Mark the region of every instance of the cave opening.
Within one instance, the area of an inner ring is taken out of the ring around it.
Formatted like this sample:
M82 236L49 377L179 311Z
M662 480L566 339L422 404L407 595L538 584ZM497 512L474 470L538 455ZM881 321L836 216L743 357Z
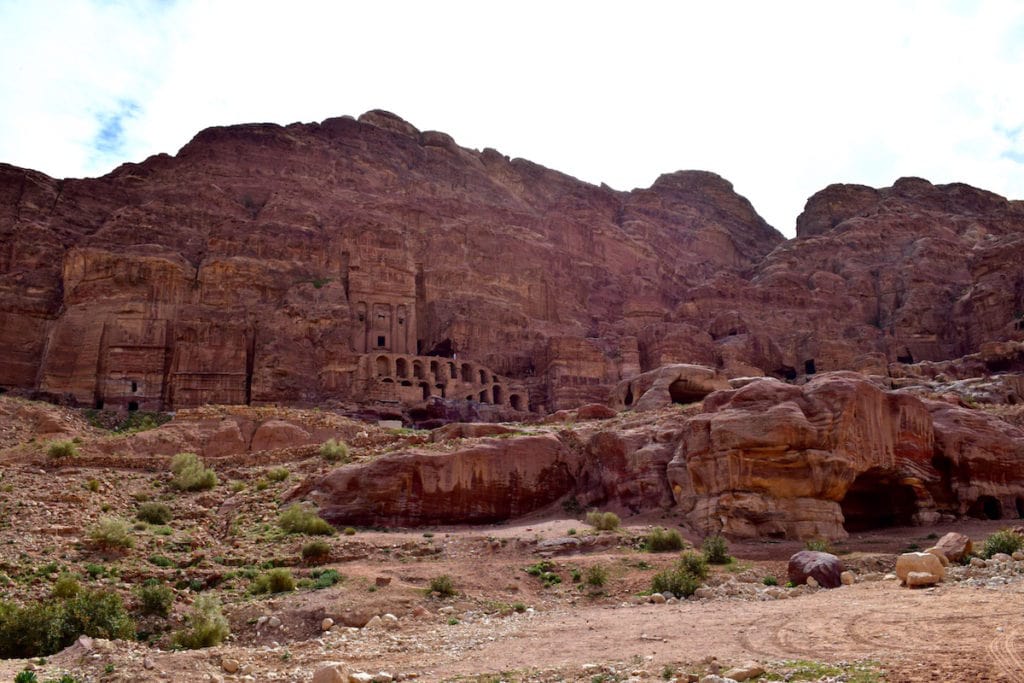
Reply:
M520 411L524 410L521 396L518 394L510 394L510 401L511 407L515 410Z
M815 361L813 358L805 361L804 363L805 375L812 375L816 373L816 366Z
M682 404L694 403L702 400L707 396L709 392L684 379L678 379L670 384L669 389L670 398L673 403ZM631 399L627 404L631 404Z
M134 412L139 410L139 403L136 401L130 401L128 404L128 411L130 412Z
M912 487L902 483L894 472L877 469L871 469L861 474L854 480L840 504L844 519L844 528L849 532L858 532L890 527L911 525L917 508L917 497Z
M1016 508L1018 517L1024 519L1024 497L1017 497L1015 502L1016 504Z
M429 384L425 382L421 382L420 385L422 392L422 396L423 400L429 399L431 395L431 390Z
M1003 513L1002 506L999 500L993 496L984 495L979 497L970 507L967 515L980 519L999 520L1003 518Z
M625 406L631 406L634 401L634 397L632 383L627 388L627 392L624 401Z
M797 373L796 369L790 366L784 365L776 369L770 374L775 377L787 381L794 381L797 377Z
M905 364L914 364L914 358L912 354L909 349L904 349L904 353L901 355L897 355L897 362Z

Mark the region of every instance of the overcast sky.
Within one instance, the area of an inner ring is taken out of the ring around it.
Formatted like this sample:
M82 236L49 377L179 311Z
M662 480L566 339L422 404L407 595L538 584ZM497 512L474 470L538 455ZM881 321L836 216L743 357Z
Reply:
M445 131L467 148L491 147L618 190L649 186L659 174L684 169L709 169L729 179L771 224L790 236L807 196L835 181L887 186L900 176L915 175L937 182L963 181L1017 199L1024 199L1024 2L824 2L645 2L551 1L539 2L336 2L0 0L0 160L61 177L100 176L123 162L178 150L203 127L236 123L312 121L379 108L393 111L419 128Z

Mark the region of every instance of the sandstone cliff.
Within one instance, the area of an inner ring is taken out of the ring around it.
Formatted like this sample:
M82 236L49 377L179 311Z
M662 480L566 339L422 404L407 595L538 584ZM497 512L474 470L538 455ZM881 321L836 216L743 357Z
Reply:
M0 387L96 406L168 410L211 403L376 405L425 413L428 400L465 401L493 407L496 418L605 401L614 384L671 362L714 366L727 376L768 374L785 378L847 368L885 375L888 362L947 359L976 350L986 341L1024 338L1024 206L973 188L905 178L886 190L834 185L812 197L798 222L798 238L785 242L727 182L711 173L691 171L664 175L649 188L624 192L593 186L495 150L464 150L444 133L421 131L390 113L376 111L312 124L234 126L204 130L175 156L159 155L96 179L56 180L36 172L0 164Z

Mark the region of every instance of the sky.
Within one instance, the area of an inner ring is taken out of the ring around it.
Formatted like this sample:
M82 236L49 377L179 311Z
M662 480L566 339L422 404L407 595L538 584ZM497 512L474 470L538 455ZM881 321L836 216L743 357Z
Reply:
M422 130L444 130L465 148L493 148L620 191L650 186L660 174L683 169L710 170L730 180L770 224L789 236L808 196L837 181L886 187L902 176L921 176L936 183L963 182L1024 200L1024 1L862 0L857 2L572 0L485 2L182 0L0 0L0 162L32 168L56 177L94 177L160 152L175 153L204 127L237 123L313 121L380 108L392 111Z

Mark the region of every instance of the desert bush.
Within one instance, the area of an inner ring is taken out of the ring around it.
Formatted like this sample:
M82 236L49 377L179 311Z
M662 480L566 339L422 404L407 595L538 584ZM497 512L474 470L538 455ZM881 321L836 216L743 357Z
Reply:
M81 586L77 579L71 574L65 573L58 577L51 592L51 597L59 599L64 599L71 598L77 595L82 591Z
M168 523L172 518L172 513L169 507L165 504L153 502L145 502L139 506L136 512L136 518L149 524L162 525Z
M212 469L206 468L203 462L196 454L186 452L175 455L172 459L170 468L173 475L171 486L180 490L189 491L207 490L215 487L218 483L218 478Z
M281 482L287 479L290 474L289 470L285 468L275 468L268 471L266 474L267 479L273 482Z
M0 601L0 658L22 658L42 656L52 654L68 646L81 635L111 639L128 639L134 636L134 624L124 607L120 597L115 594L101 591L81 591L73 597L39 602L22 607L14 604Z
M587 585L596 588L601 588L607 583L609 574L607 569L601 565L593 565L585 571L584 581Z
M333 527L319 516L316 511L301 504L296 503L289 506L281 513L278 522L280 528L289 533L296 533L312 535L332 535L335 531Z
M681 554L678 564L685 571L703 581L708 577L709 571L707 560L702 554L688 551Z
M561 577L554 571L555 567L554 563L548 560L543 560L525 568L525 572L529 575L538 577L542 582L543 586L546 588L562 582ZM574 576L574 580L578 580L578 578Z
M227 619L223 616L220 603L215 597L203 595L198 597L193 605L192 611L188 618L188 627L177 632L172 637L172 643L175 647L187 649L197 649L215 646L219 644L229 635L230 631Z
M317 564L325 562L330 557L331 549L330 544L325 541L317 539L302 546L301 552L301 556L304 562L308 564Z
M278 593L289 592L295 590L295 582L290 570L286 568L274 568L257 577L252 586L251 591L256 594L267 593Z
M338 441L332 438L322 444L319 451L320 455L329 462L349 462L350 458L350 453L349 446L343 441Z
M702 544L702 551L705 559L711 564L727 564L731 558L728 552L728 544L725 538L721 535L715 534L705 538Z
M823 552L828 553L832 553L833 551L832 547L827 539L811 539L805 542L805 549L811 551Z
M174 592L170 587L156 580L149 580L139 588L138 593L141 614L167 616L170 612L174 599Z
M684 541L678 530L667 530L656 526L651 532L649 532L644 540L644 546L647 551L652 552L666 552L683 550L684 545Z
M57 440L49 443L47 449L48 456L52 458L59 458L74 457L78 455L77 446L72 440Z
M984 543L980 554L983 558L987 559L998 553L1003 553L1011 555L1018 550L1024 549L1024 537L1009 529L1005 529L996 532L987 537Z
M594 510L587 513L586 522L595 528L600 531L610 531L618 529L621 523L619 518L614 512L602 512Z
M432 578L426 592L429 596L435 594L442 598L455 596L457 592L450 576L446 574Z
M333 569L316 570L311 573L314 582L313 587L316 589L323 589L328 588L336 584L342 578L339 572Z
M104 552L122 552L134 546L134 541L131 535L130 525L123 519L111 517L106 517L100 519L89 531L89 539L96 548Z
M778 581L776 577L772 575L768 575L770 576L765 576L762 580L763 585L768 586L778 586Z

